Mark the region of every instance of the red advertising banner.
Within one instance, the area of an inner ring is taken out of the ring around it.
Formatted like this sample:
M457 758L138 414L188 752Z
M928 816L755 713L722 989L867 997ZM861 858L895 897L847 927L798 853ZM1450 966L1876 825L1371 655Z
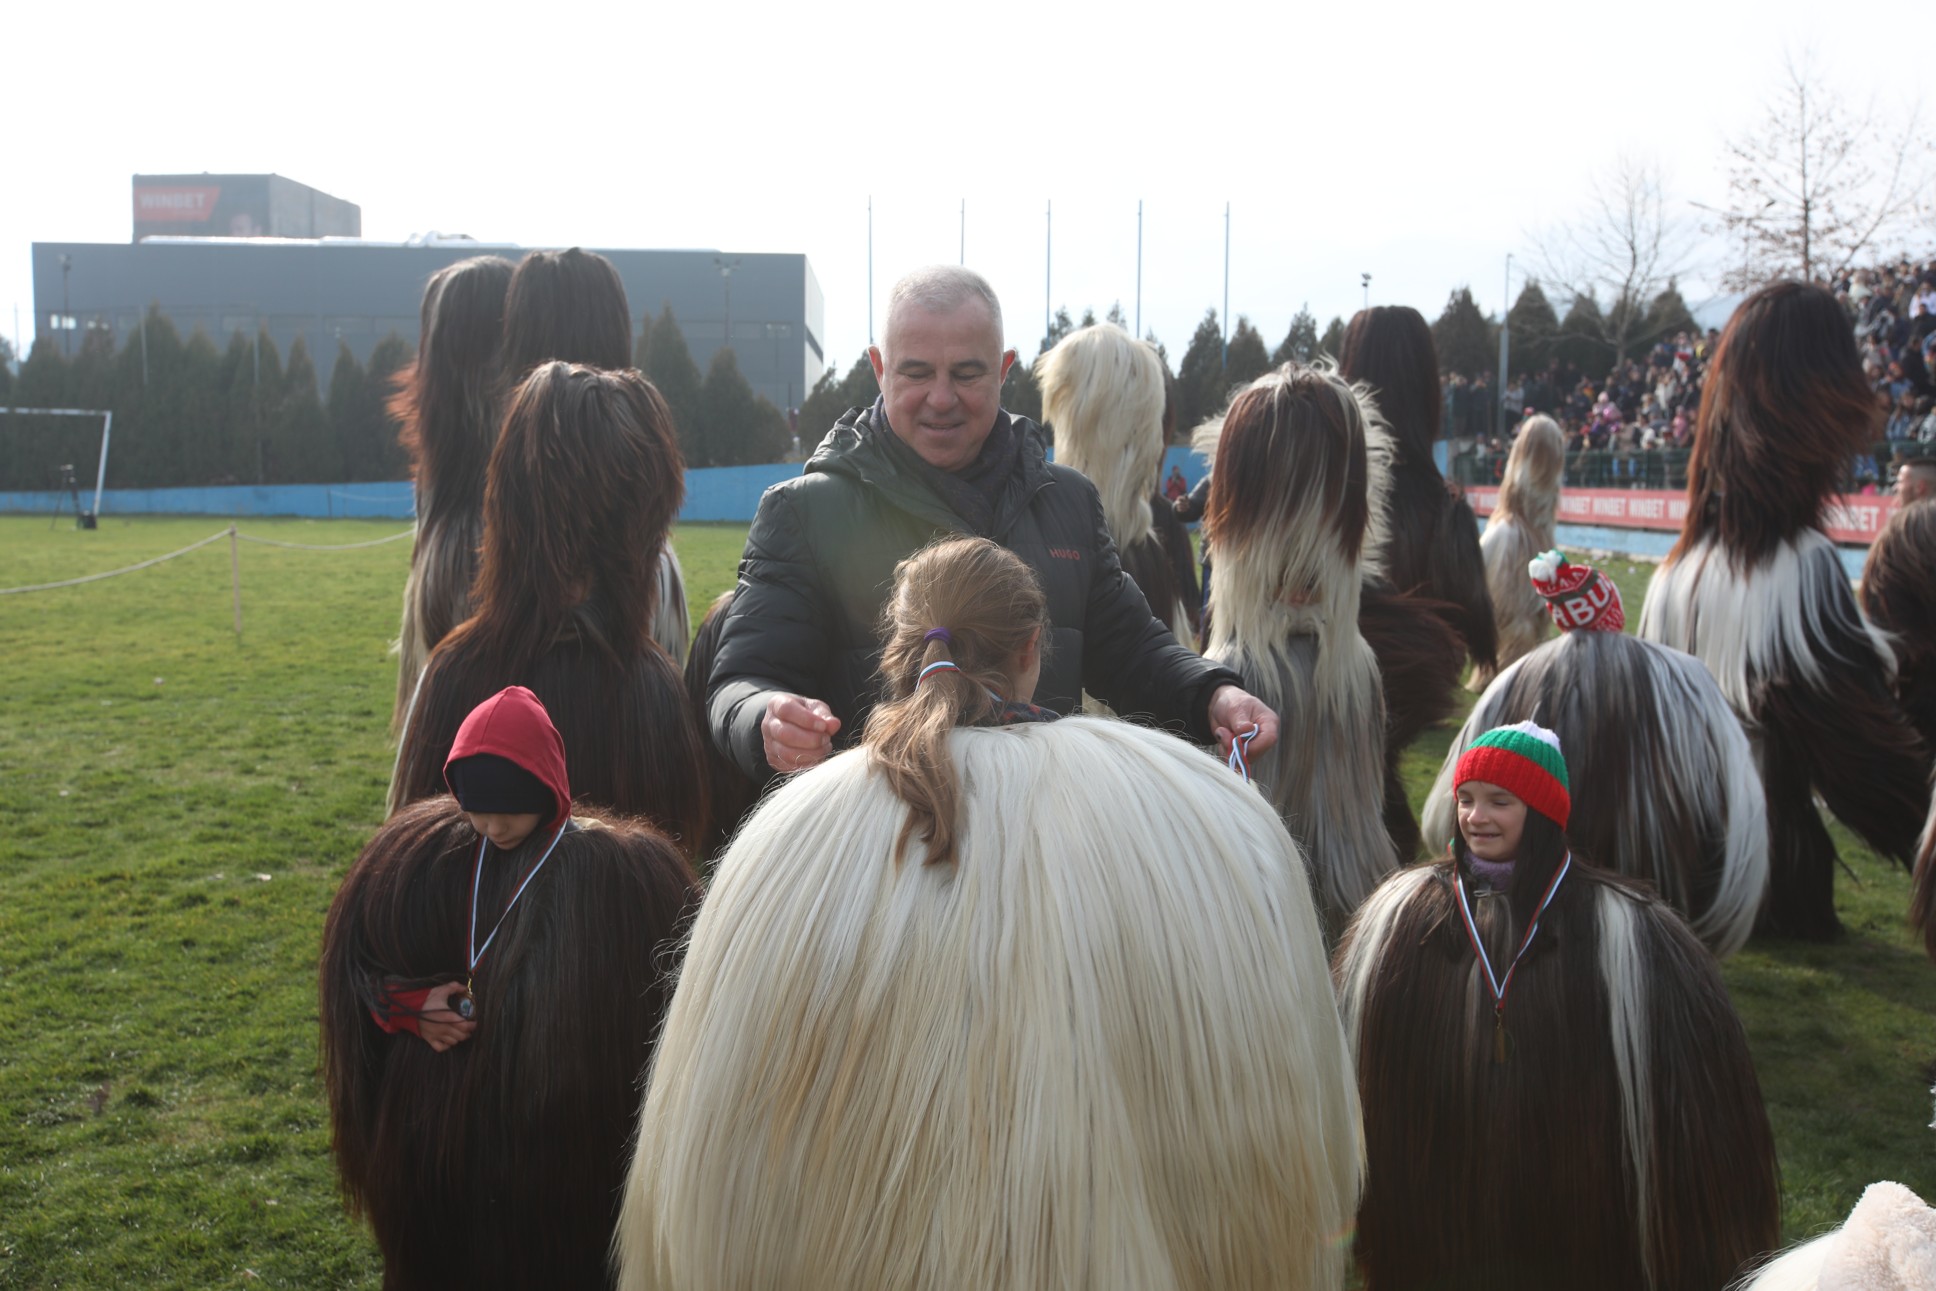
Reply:
M221 191L220 185L137 185L133 191L134 217L137 224L160 223L204 223L213 217Z
M1558 523L1679 532L1686 514L1687 502L1685 493L1654 490L1592 489L1567 489L1562 492L1557 517ZM1879 495L1839 495L1831 499L1823 514L1823 529L1834 542L1865 545L1872 544L1893 511L1893 498ZM1489 516L1496 505L1499 491L1496 485L1466 487L1464 495L1477 515Z

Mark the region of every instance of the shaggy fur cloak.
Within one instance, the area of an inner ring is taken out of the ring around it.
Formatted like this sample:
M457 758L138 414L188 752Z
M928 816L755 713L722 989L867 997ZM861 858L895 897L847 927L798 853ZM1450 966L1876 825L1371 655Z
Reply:
M597 816L578 819L505 919L474 977L478 1027L471 1038L440 1054L414 1035L384 1033L369 1012L388 982L419 986L465 980L470 884L480 840L453 798L415 802L381 829L352 867L330 908L320 967L321 1043L337 1165L350 1209L368 1217L383 1253L388 1288L601 1288L609 1285L607 1253L639 1087L667 999L683 920L699 895L681 853L642 824ZM542 829L513 853L487 853L477 896L481 941L552 836Z
M1716 537L1696 538L1656 571L1642 608L1638 635L1696 655L1706 664L1754 741L1766 798L1770 838L1770 892L1766 922L1771 933L1817 939L1832 937L1840 930L1833 904L1835 846L1814 804L1815 795L1881 854L1909 864L1929 801L1926 753L1892 693L1894 657L1886 638L1862 619L1833 544L1813 528L1801 530L1762 559L1743 562Z
M1321 370L1290 367L1261 378L1237 397L1220 423L1197 438L1196 449L1215 462L1205 524L1216 567L1210 598L1211 634L1206 655L1243 675L1250 690L1279 714L1286 738L1254 759L1250 770L1306 853L1327 928L1334 938L1357 906L1399 862L1384 822L1384 702L1377 660L1358 630L1362 555L1377 544L1383 518L1372 500L1383 495L1382 460L1366 452L1365 427L1375 414L1364 393Z
M1936 504L1913 504L1896 510L1870 549L1859 588L1861 608L1871 623L1889 636L1896 664L1897 696L1928 751L1936 755Z
M957 729L947 738L964 790L956 861L929 866L918 838L899 865L892 858L909 810L859 748L788 781L765 800L733 841L697 921L645 1098L616 1241L623 1288L939 1291L983 1287L1019 1291L1236 1291L1338 1287L1344 1271L1339 1233L1354 1207L1359 1175L1357 1104L1301 856L1264 800L1212 759L1175 738L1118 722L1074 716L1052 724Z
M1888 639L1863 620L1834 547L1818 526L1827 497L1851 456L1871 445L1880 415L1875 395L1862 373L1846 317L1829 292L1789 281L1761 289L1738 308L1715 351L1689 462L1688 513L1680 539L1649 585L1638 635L1696 655L1706 663L1755 741L1767 800L1771 848L1771 889L1765 924L1775 934L1827 940L1840 932L1832 896L1836 848L1814 804L1815 796L1878 852L1909 865L1929 802L1927 752L1895 696L1894 654Z
M1057 463L1081 472L1095 484L1102 503L1105 522L1118 549L1123 568L1143 592L1153 612L1185 644L1194 640L1194 614L1176 572L1175 547L1180 526L1159 488L1164 446L1165 389L1162 362L1153 349L1112 324L1095 324L1072 333L1036 362L1036 378L1042 390L1044 424L1052 429ZM1158 525L1159 506L1172 523Z
M1505 1018L1507 1058L1496 1064L1494 1004L1454 900L1450 861L1400 871L1362 906L1339 952L1335 978L1357 1065L1365 1118L1367 1188L1358 1219L1357 1251L1367 1291L1469 1288L1491 1291L1633 1291L1645 1287L1718 1289L1779 1238L1779 1188L1774 1145L1743 1031L1711 957L1671 911L1641 890L1577 860L1543 917L1511 986ZM1474 898L1479 932L1499 972L1510 962L1523 930L1505 895Z
M1468 681L1469 690L1482 691L1498 673L1538 645L1550 634L1552 623L1542 598L1532 589L1526 575L1528 562L1554 545L1554 531L1564 460L1564 442L1559 426L1548 416L1534 416L1519 429L1507 463L1497 503L1479 540L1497 632L1497 667L1477 662Z
M1583 786L1567 825L1568 835L1582 851L1617 873L1648 881L1719 957L1741 948L1752 931L1768 882L1768 834L1761 783L1746 735L1707 669L1694 657L1617 632L1575 630L1537 648L1499 674L1481 697L1451 746L1424 809L1426 838L1442 846L1457 830L1453 778L1457 760L1474 737L1496 727L1534 719L1558 733L1572 784Z

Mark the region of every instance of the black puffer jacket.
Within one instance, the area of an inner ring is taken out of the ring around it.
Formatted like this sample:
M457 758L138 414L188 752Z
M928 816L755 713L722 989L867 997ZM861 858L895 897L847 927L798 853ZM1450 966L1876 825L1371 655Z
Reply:
M842 722L836 747L854 744L878 695L879 621L897 562L941 536L976 532L879 437L891 433L872 410L853 409L843 416L808 461L804 475L770 488L761 500L740 565L738 586L711 676L708 718L715 744L756 780L769 777L760 727L770 693L786 692L824 700ZM1121 568L1094 486L1080 473L1046 462L1041 429L1019 416L1010 422L1021 442L1014 469L1000 489L986 536L1012 550L1034 569L1045 590L1053 626L1034 702L1062 714L1074 710L1084 687L1116 710L1208 742L1207 705L1212 689L1241 679L1178 645Z

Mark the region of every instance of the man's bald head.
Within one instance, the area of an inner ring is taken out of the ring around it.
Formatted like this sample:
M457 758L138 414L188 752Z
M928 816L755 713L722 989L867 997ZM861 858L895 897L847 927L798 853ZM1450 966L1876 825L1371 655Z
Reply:
M885 334L892 335L898 314L911 307L930 314L950 314L969 301L979 301L987 308L998 347L1003 336L1001 307L992 286L980 274L961 266L931 265L914 270L900 278L891 289L888 304Z

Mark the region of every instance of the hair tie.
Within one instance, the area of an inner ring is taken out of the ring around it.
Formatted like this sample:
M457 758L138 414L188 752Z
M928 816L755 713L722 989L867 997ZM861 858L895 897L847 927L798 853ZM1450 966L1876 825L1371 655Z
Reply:
M923 668L917 677L916 685L917 689L928 675L939 670L953 670L959 672L959 668L954 662L947 660L940 660L929 664Z
M949 629L945 627L938 627L928 631L923 638L923 644L937 640L950 645L952 644L952 637Z

